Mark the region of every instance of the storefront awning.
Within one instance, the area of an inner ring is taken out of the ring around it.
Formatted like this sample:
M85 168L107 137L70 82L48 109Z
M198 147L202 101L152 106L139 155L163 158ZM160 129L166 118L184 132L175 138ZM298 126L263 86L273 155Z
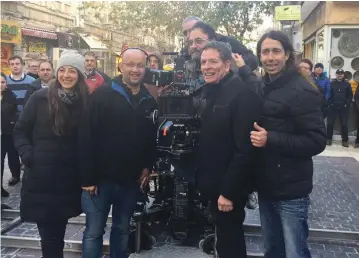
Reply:
M22 33L23 35L35 37L49 39L53 40L57 40L57 35L55 32L47 31L39 29L29 28L22 28Z
M94 36L87 34L80 34L81 37L86 43L90 48L92 50L104 51L108 51L108 47L102 42L101 41L101 40Z

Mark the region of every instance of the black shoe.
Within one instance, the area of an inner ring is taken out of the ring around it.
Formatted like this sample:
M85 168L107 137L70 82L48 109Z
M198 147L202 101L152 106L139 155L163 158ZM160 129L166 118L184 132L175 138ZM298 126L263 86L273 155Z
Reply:
M9 181L9 183L8 181L9 186L14 186L21 181L20 180L19 178L12 177Z
M332 144L332 140L327 140L327 141L326 145L331 146Z
M9 192L8 192L3 188L1 188L1 197L6 197L4 198L9 197Z
M349 145L348 141L343 141L342 144L343 147L349 147Z

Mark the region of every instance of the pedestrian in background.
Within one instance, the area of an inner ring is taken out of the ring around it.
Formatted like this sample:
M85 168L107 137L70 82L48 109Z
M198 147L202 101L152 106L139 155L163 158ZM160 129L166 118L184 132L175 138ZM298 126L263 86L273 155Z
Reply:
M15 124L17 108L16 99L16 95L7 87L6 80L6 75L1 72L1 197L8 197L9 193L3 188L3 184L4 164L6 153L8 156L8 162L10 170L12 174L20 174L20 162L19 157L13 143L13 129Z
M349 147L348 139L348 121L350 106L353 96L351 85L348 81L344 79L344 70L339 68L336 72L336 79L331 82L331 91L330 96L328 101L329 105L328 117L327 132L327 145L331 145L332 141L334 126L337 116L339 116L341 126L342 144L343 147Z
M23 183L21 191L20 214L22 221L36 222L41 239L41 246L43 258L63 258L64 238L67 223L69 218L81 215L81 188L79 172L80 166L78 147L79 124L85 111L85 107L88 94L88 90L84 77L84 58L75 51L64 51L61 55L56 73L56 80L52 81L48 88L41 89L32 94L15 126L14 133L14 142L23 162L26 166L23 178Z
M324 118L327 118L328 112L328 101L330 94L331 90L330 79L324 75L323 70L324 72L324 67L322 63L317 63L314 67L314 71L312 74L313 79L315 83L318 87L322 95L322 103L321 108L323 115Z

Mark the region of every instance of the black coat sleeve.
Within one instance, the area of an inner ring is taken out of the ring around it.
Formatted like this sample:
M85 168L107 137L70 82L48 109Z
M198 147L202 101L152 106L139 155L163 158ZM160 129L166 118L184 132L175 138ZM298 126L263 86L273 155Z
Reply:
M7 117L9 121L15 121L15 118L17 110L17 103L16 96L10 89L6 97L4 96L2 101L1 104L1 113L2 117Z
M33 94L29 99L27 104L22 111L20 116L15 125L14 130L13 136L15 148L16 148L20 156L22 161L26 166L30 166L32 161L33 153L32 139L31 138L34 125L35 125L37 113L37 103L38 99L36 94Z
M101 104L99 100L100 91L95 91L88 97L88 102L79 127L78 138L78 151L79 155L81 186L83 187L94 186L98 184L99 174L101 172L96 169L96 148L97 150L96 141L96 135L98 135L98 127L100 124L99 117L100 119Z
M293 119L294 127L296 132L293 134L275 131L269 131L268 135L266 148L274 148L281 151L283 154L294 157L309 157L314 156L322 152L326 146L326 135L324 121L320 108L321 106L321 100L319 96L312 91L304 90L298 94L292 104L290 114L290 119Z
M217 40L220 41L226 42L230 44L232 48L232 52L235 53L242 55L243 58L246 64L250 67L252 71L256 69L258 66L258 60L251 50L247 49L241 42L234 38L229 36L225 36L218 34L217 36Z
M238 68L238 74L242 79L248 87L256 93L261 99L263 98L263 94L262 90L264 86L262 80L257 77L251 70L251 69L248 65L244 65L243 67Z
M248 184L252 166L251 162L254 149L250 140L250 132L253 130L254 124L259 119L262 106L260 98L252 91L248 89L241 93L235 100L235 102L232 108L232 122L233 140L235 144L235 152L223 180L221 188L220 194L226 198L233 201L241 190L248 189Z

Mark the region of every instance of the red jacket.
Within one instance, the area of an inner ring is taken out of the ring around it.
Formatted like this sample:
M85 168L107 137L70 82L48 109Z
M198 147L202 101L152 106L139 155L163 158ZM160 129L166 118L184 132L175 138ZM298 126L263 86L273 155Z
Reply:
M85 80L88 86L89 90L90 94L91 93L101 85L105 82L105 80L102 75L95 71L89 75L88 76L86 80Z

